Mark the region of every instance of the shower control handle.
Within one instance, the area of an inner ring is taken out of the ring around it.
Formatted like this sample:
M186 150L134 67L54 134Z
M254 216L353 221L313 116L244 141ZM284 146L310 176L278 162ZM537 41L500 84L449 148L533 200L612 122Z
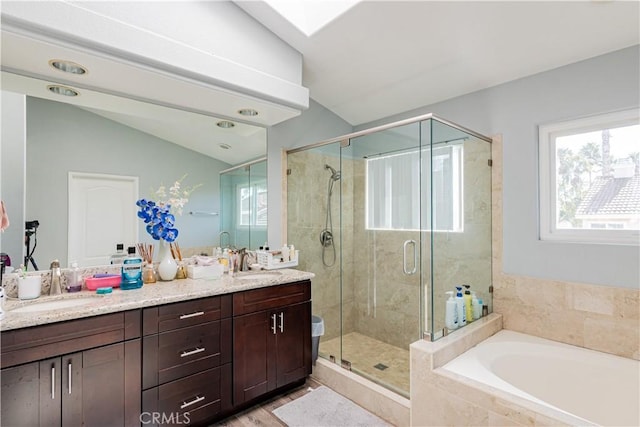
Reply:
M414 275L417 271L417 267L418 261L417 252L416 247L417 249L416 241L412 239L405 241L403 247L403 272L408 275ZM407 260L407 247L411 244L413 247L413 253L414 263L412 271L408 269Z

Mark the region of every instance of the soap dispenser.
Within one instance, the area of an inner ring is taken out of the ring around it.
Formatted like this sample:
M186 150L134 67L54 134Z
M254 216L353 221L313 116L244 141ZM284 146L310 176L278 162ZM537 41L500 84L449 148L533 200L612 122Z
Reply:
M81 291L82 287L82 277L81 272L76 261L73 261L67 278L67 292L77 292Z
M453 291L447 291L448 299L446 300L445 315L445 325L448 330L454 330L458 328L457 313L457 306L456 301L453 296Z

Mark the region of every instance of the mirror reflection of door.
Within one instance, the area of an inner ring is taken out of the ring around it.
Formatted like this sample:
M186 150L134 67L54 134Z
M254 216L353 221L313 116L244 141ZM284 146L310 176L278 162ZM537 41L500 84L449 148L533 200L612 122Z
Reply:
M79 266L85 266L109 264L109 257L115 251L117 243L123 243L125 247L134 245L137 240L137 231L138 221L135 212L135 203L138 198L138 177L69 172L68 241L68 258L69 262L77 261Z

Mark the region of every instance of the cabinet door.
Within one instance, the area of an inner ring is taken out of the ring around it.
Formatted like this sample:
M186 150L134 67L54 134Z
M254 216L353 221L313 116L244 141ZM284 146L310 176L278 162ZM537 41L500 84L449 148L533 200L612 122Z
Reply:
M277 387L283 386L304 378L311 373L311 356L310 352L311 348L311 302L304 303L288 306L276 311L278 329L276 337L277 341Z
M62 359L62 425L115 426L125 426L125 343L119 343L61 357Z
M233 367L234 373L233 379L234 405L239 405L276 388L276 364L273 355L275 351L276 321L276 314L265 311L255 313L236 317L233 319L234 355Z
M61 407L60 384L61 378L60 357L0 370L1 385L1 415L2 425L11 426L61 426Z

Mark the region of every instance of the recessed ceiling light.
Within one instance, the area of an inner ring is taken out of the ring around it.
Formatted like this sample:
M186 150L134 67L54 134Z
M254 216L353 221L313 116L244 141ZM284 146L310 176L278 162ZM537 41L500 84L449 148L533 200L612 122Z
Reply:
M236 125L232 122L228 121L219 121L221 122L217 122L217 126L223 128L227 129L230 128L232 128Z
M254 116L258 115L258 111L257 111L253 109L241 109L237 111L239 112L238 113L245 116Z
M46 87L48 88L48 90L56 94L60 95L73 97L74 96L78 96L79 92L69 87L60 85L50 85Z
M231 146L227 144L223 143L221 143L220 142L219 147L225 150L227 150L231 148Z
M49 60L49 65L58 70L69 73L79 75L87 74L88 70L86 68L79 64L69 61L61 60L57 59Z

